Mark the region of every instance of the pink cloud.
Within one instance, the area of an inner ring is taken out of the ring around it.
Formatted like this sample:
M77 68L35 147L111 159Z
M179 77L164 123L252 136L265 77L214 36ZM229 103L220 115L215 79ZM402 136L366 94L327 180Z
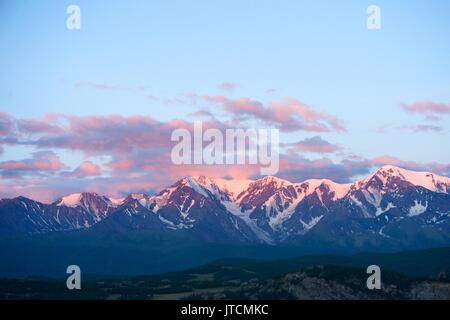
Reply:
M92 191L102 194L118 197L137 192L156 193L183 177L193 175L204 175L210 177L233 178L237 179L254 178L259 178L259 166L254 165L206 166L176 166L171 164L162 157L146 158L146 153L140 154L136 153L131 160L130 164L126 170L113 170L111 177L93 176L89 179L81 179L75 176L68 176L63 179L57 176L34 176L23 178L18 184L16 179L9 178L0 180L0 197L22 195L44 201L53 201L58 197L68 193L82 191ZM372 159L357 158L347 159L337 162L327 158L323 158L311 160L295 154L288 154L281 157L279 177L298 182L311 178L326 178L339 182L348 182L353 181L355 176L368 175L375 168L387 164L391 164L414 170L430 171L444 175L450 173L450 165L433 163L427 164L406 161L390 156L379 157Z
M28 133L35 134L39 133L58 134L62 133L63 129L57 125L51 123L53 116L49 115L50 116L42 120L33 120L23 119L17 120L17 126L18 130L22 133Z
M0 113L0 138L4 137L10 134L13 128L14 124L13 119L8 114L1 112Z
M167 147L170 142L170 134L174 128L183 127L188 127L188 123L182 120L175 120L164 123L156 120L150 117L142 116L131 116L127 117L116 115L109 116L87 116L83 117L73 116L61 116L59 121L63 123L60 127L63 131L59 134L48 133L39 135L34 139L23 139L21 143L35 146L41 148L59 148L84 151L87 154L102 154L121 153L128 152L135 148L156 148ZM44 122L41 126L45 126Z
M419 124L417 125L400 125L396 126L392 125L385 125L380 127L375 130L375 132L383 134L392 131L406 132L415 133L435 132L433 133L445 131L444 130L444 128L440 126L434 125L423 124Z
M102 116L72 116L56 115L50 121L46 119L34 120L11 120L13 129L8 131L15 132L2 141L3 144L32 146L42 149L56 148L61 149L82 151L86 156L101 155L106 155L118 158L125 154L130 154L135 150L145 150L150 153L150 158L163 153L168 161L171 148L174 144L170 138L174 129L184 128L193 131L193 123L178 119L162 122L148 116L122 116L118 115ZM224 130L226 125L214 119L203 121L204 130L214 128ZM24 122L28 125L23 126Z
M442 103L438 103L430 101L419 101L409 104L402 104L403 109L411 113L415 113L433 115L435 116L438 115L450 114L450 104Z
M423 163L412 161L408 161L400 159L399 158L387 155L377 157L371 160L371 161L374 166L391 165L398 166L403 168L412 170L417 171L427 171L447 176L450 175L450 164L434 163L436 162L428 163Z
M223 96L203 96L204 100L214 103L223 104L225 111L229 112L235 115L253 115L259 118L263 118L267 116L267 110L265 110L264 106L261 102L245 97L234 99L230 99Z
M21 194L48 199L53 196L60 196L65 192L90 191L116 196L134 192L156 192L184 176L195 175L238 179L259 177L260 165L192 165L175 166L170 160L170 150L174 143L170 141L171 132L177 128L185 128L192 132L192 123L179 119L163 122L148 116L123 116L119 115L99 116L74 116L54 115L31 121L19 120L0 113L0 131L2 127L9 145L25 145L38 148L72 150L80 151L86 155L107 156L108 161L103 169L108 172L108 176L103 176L100 167L88 160L72 171L62 171L67 170L54 152L35 152L30 159L0 162L0 171L2 178L0 184L0 196ZM291 144L286 144L288 152L280 155L280 171L278 176L294 181L300 181L310 178L327 178L340 182L349 182L353 176L368 174L375 167L387 164L392 164L407 168L431 171L444 175L450 172L450 165L435 163L426 164L404 161L394 157L379 157L374 159L354 158L347 157L340 161L325 158L311 160L289 150L320 153L331 153L337 151L339 147L316 136ZM248 98L232 99L219 96L210 98L212 102L221 104L226 111L238 119L243 116L255 118L270 124L307 128L314 126L320 129L337 130L340 122L327 114L315 111L297 101L284 100L266 105ZM203 122L205 128L225 129L229 125L212 119Z
M147 95L146 98L153 101L157 101L159 99L155 96L151 95Z
M284 131L300 131L323 132L345 132L346 129L341 120L334 116L320 111L315 110L303 103L293 98L288 98L281 101L270 102L267 106L260 102L246 97L232 99L222 96L204 96L203 99L208 102L222 105L225 111L233 116L234 120L238 122L244 120L259 120L271 125L275 125Z
M444 129L440 126L432 125L406 125L404 126L400 126L399 129L403 131L407 131L412 133L429 132L442 132L443 130Z
M292 150L301 152L320 153L333 153L341 149L338 145L332 144L318 136L313 137L304 139L295 143L289 143L282 145Z
M385 155L383 156L377 157L371 160L374 165L380 166L387 165L401 166L399 167L417 168L421 166L416 162L408 161L404 161L398 158L391 156Z
M89 87L97 89L116 89L120 87L117 85L106 83L99 83L88 81L78 81L76 82L75 82L74 86L78 88L81 87Z
M216 86L219 88L219 89L230 92L238 88L239 86L238 84L230 82L224 82Z
M85 177L100 176L101 172L100 167L93 163L89 161L84 161L73 171L73 175L79 177Z
M0 170L2 170L2 174L10 174L15 171L38 172L55 172L60 170L65 167L60 160L58 156L54 153L50 151L41 151L32 153L32 158L28 159L20 160L15 160L0 162Z
M203 117L213 119L215 118L213 114L208 110L204 109L200 109L200 110L190 113L189 116L194 117Z

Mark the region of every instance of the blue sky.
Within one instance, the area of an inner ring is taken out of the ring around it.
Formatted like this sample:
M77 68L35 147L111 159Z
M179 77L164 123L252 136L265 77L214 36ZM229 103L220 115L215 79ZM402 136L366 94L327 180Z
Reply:
M216 114L217 108L202 101L195 105L175 101L187 93L198 95L223 95L231 99L246 97L266 103L292 97L315 109L337 117L344 122L347 132L294 132L283 134L283 140L291 142L316 136L341 147L341 153L328 154L327 158L337 162L350 155L369 159L386 155L408 162L450 164L450 145L448 137L449 115L440 113L433 121L426 120L424 114L407 112L401 105L424 101L448 105L450 101L450 2L446 1L133 1L4 1L0 5L0 111L16 119L40 119L50 113L81 116L143 115L166 121L177 118L193 120L187 115L202 107ZM36 146L4 144L0 160L4 162L29 158ZM54 149L55 153L73 170L83 159L101 162L100 156L66 149ZM376 3L381 9L382 30L367 30L366 25L366 7ZM66 25L66 8L70 3L81 7L81 30L67 30ZM224 81L239 85L235 90L225 92L216 86ZM411 126L436 126L439 130L412 132ZM309 159L322 158L323 154L306 154Z

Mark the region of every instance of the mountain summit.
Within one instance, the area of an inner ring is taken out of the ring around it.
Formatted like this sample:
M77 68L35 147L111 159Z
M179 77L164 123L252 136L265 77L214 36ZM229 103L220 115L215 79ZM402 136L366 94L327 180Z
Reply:
M287 243L297 244L307 240L334 245L378 246L387 243L399 246L420 246L450 244L450 178L426 172L416 172L392 166L383 166L367 178L348 184L341 184L325 179L311 179L301 182L292 182L270 176L257 180L230 180L209 178L204 176L183 178L156 195L132 194L123 199L113 199L93 193L76 193L61 198L51 204L45 204L22 197L0 200L0 235L17 235L56 232L90 228L94 232L126 232L140 230L163 232L179 232L199 240L211 242L266 243L270 244Z

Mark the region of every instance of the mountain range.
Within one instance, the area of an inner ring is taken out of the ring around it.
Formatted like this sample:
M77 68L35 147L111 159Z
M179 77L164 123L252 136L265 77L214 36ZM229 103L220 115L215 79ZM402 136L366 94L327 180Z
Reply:
M271 176L256 180L229 180L204 177L185 177L156 195L133 194L121 199L117 199L86 192L67 195L49 204L22 197L0 200L0 236L24 236L60 233L87 230L99 234L117 234L143 230L150 232L186 235L193 239L213 243L292 245L369 248L385 247L390 248L420 248L450 245L450 178L430 173L412 171L393 166L383 166L370 176L353 183L339 184L327 179L312 179L301 182L292 182Z

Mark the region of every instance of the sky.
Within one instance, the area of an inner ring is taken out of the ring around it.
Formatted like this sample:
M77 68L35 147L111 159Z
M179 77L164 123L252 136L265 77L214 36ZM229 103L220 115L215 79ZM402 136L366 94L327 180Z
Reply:
M17 1L1 0L0 8L0 198L22 195L47 202L65 194L78 191L92 191L113 196L122 196L132 192L156 192L186 175L204 175L231 178L259 178L259 170L254 166L174 166L170 158L170 134L177 128L191 128L194 120L202 120L208 128L253 127L277 128L281 131L280 177L294 181L302 181L309 178L327 178L340 182L347 182L369 174L381 165L388 164L450 176L450 142L448 133L450 120L450 2L445 0L417 1L366 1L360 0L320 1L99 1ZM369 30L366 26L368 5L378 5L381 13L381 30ZM77 5L80 9L80 30L69 30L66 25L68 5Z

